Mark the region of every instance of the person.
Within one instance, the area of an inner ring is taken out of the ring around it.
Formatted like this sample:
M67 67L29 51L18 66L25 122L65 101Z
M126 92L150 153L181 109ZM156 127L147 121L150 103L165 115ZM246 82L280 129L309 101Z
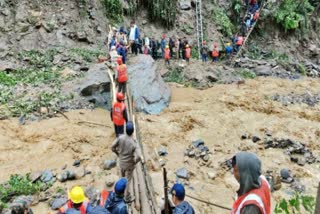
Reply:
M110 113L111 118L114 124L115 132L117 139L119 136L119 135L124 133L124 125L128 120L127 112L125 103L124 102L124 97L123 93L119 92L116 95L116 99L118 100L114 103Z
M126 187L128 186L128 180L125 178L120 178L116 183L114 187L114 191L110 192L104 206L110 213L111 214L128 214L128 211L126 203L124 198L124 194L127 189Z
M164 33L162 36L161 42L161 46L162 58L164 58L164 54L165 48L167 45L166 36Z
M175 183L170 192L172 196L172 202L174 203L175 207L173 211L173 214L193 214L195 213L193 208L188 202L184 200L185 198L185 189L183 185L179 183Z
M191 49L187 43L185 51L185 58L189 66L191 54Z
M136 25L134 20L132 20L130 24L130 28L129 39L132 50L132 53L136 55L138 54L138 46L137 46L139 42L140 34L138 26Z
M110 212L103 207L99 206L95 206L97 207L92 208L92 210L87 213L89 214L110 214Z
M90 205L89 201L86 197L83 188L79 186L76 186L72 188L68 195L69 195L69 199L65 205L60 208L59 207L58 214L65 214L71 211L72 210L78 210L81 214L85 214L90 211L91 206Z
M125 45L124 47L124 42L122 41L121 40L117 49L117 51L118 55L122 56L122 61L125 65L126 63L126 57L127 51Z
M186 46L188 45L188 41L186 37L185 36L183 40L182 51L182 55L184 60L186 60L185 56L186 54Z
M122 27L124 26L120 27L120 29L116 36L117 38L116 40L119 44L121 41L125 44L129 43L127 41L126 33L124 27Z
M183 40L182 42L181 38L178 39L179 43L179 50L178 48L179 55L179 59L184 59L183 50L184 49L183 46Z
M168 45L167 45L165 49L164 57L165 61L165 65L166 64L170 65L170 57L171 51Z
M151 44L151 51L152 57L155 61L157 58L157 42L153 37L151 40L150 46Z
M173 49L175 46L174 38L172 37L169 38L169 43L170 55L171 59L173 56Z
M247 152L238 152L232 159L232 165L235 179L239 182L240 186L239 190L237 192L237 197L234 203L233 202L232 214L270 214L271 212L270 189L269 185L265 177L261 175L261 162L255 154Z
M254 12L256 11L260 8L259 7L257 0L249 0L249 7L248 11L252 14L256 13Z
M202 43L201 52L202 62L207 62L208 56L208 46L206 45L206 41L203 41Z
M225 52L226 50L227 59L230 59L231 55L232 55L233 49L230 42L228 42L227 44L226 42Z
M122 177L126 177L128 181L128 185L130 185L132 180L133 172L137 163L142 160L141 153L139 148L133 137L134 130L134 126L132 122L130 120L126 125L126 134L124 135L120 135L113 143L111 147L112 151L118 155L119 159L119 164L121 175ZM125 196L126 201L130 201L133 200L128 189L127 191L126 189Z
M253 15L250 13L249 12L245 18L246 31L246 35L248 33L251 27L251 23L253 19Z
M115 33L112 37L112 38L109 44L109 50L112 50L110 49L114 46L116 46L116 37Z
M258 19L260 15L259 10L258 9L254 14L251 22L251 27L255 24Z
M238 52L239 51L241 46L243 45L244 39L242 35L238 34L236 38L236 52Z
M144 39L144 54L147 55L149 54L150 46L150 41L148 37L146 36Z
M219 55L218 44L215 43L213 47L212 56L212 62L214 63L218 61Z
M123 64L122 61L122 57L118 57L117 61L118 65L117 69L116 78L118 85L118 92L122 92L125 97L126 89L126 83L128 78L127 73L127 69L126 64Z

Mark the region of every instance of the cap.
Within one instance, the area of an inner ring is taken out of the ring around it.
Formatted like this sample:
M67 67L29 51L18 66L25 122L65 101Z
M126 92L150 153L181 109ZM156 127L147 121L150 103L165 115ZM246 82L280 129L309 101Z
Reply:
M115 185L115 189L114 187L116 193L121 194L125 192L126 187L127 183L127 179L126 178L123 178L119 179Z
M185 196L185 189L183 185L178 183L175 183L171 190L171 194L176 196L179 200L184 200Z

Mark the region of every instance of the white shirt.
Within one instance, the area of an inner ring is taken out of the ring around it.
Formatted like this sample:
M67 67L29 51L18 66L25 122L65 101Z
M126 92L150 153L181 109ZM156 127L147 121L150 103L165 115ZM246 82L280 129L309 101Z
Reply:
M135 39L135 34L137 26L135 24L132 28L131 26L129 37L129 40L134 41Z

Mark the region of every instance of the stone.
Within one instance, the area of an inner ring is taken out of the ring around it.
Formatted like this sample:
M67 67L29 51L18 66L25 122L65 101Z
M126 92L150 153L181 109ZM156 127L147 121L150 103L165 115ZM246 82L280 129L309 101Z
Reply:
M165 83L160 74L157 65L150 55L141 54L137 56L130 59L132 64L128 67L129 85L131 91L134 99L135 105L136 110L150 114L159 114L162 110L168 106L170 101L171 95L170 87Z
M81 31L82 32L77 32L77 39L80 41L87 41L87 36L85 32Z
M65 68L61 71L60 72L61 76L65 78L67 78L67 77L76 75L76 72L73 70L67 67Z
M255 143L261 140L259 137L255 136L253 136L252 139L253 143Z
M306 164L306 159L304 158L299 158L298 162L297 163L298 165L303 166Z
M57 175L57 180L61 182L64 182L68 180L68 173L69 175L68 171L63 171L62 173Z
M76 176L74 171L70 170L68 172L68 177L67 175L68 180L72 180L76 179Z
M180 9L183 10L190 10L191 8L191 0L180 0L179 3Z
M75 160L73 164L73 166L78 167L80 166L80 160Z
M176 173L177 177L184 179L189 179L190 176L188 170L185 168L180 168L176 170Z
M199 140L196 140L192 142L192 146L195 148L197 148L202 145L204 145L204 141L201 139L197 139Z
M118 176L117 176L113 174L109 175L108 175L105 180L106 187L113 187L114 183L119 179Z
M106 70L107 68L102 64L95 64L91 66L90 67L89 71L85 73L85 76L80 83L76 86L78 89L81 95L85 97L88 101L93 103L97 106L106 107L108 104L110 99L107 97L110 97L110 80Z
M36 182L37 181L41 178L42 175L42 171L39 171L35 172L30 175L30 179L32 183Z
M159 151L158 152L159 156L164 156L168 154L167 149L165 147L161 147Z
M166 165L166 160L162 159L159 159L159 164L162 168L163 167Z
M75 177L77 179L79 179L85 176L86 174L85 169L83 168L79 168L74 171Z
M217 82L219 79L216 75L212 73L208 73L206 76L206 78L207 78L209 82Z
M246 132L245 134L241 135L241 140L244 140L249 138L249 136Z
M42 182L47 183L51 182L52 180L53 182L54 176L53 178L53 174L50 170L46 170L42 172L41 178L40 178Z
M103 165L103 169L105 170L109 170L115 167L116 167L117 162L115 161L117 160L106 160Z
M142 25L146 25L147 24L147 20L143 20L142 23Z
M65 204L67 203L68 199L67 197L60 197L62 198L57 198L53 199L50 203L50 206L52 210L57 210Z
M54 29L55 26L53 22L44 22L46 23L42 23L43 27L46 31L47 33L51 33Z
M216 177L216 173L214 172L207 172L208 178L212 180L214 180Z
M257 76L271 76L272 74L272 67L267 65L261 65L263 66L259 66L254 69L254 73L255 72Z

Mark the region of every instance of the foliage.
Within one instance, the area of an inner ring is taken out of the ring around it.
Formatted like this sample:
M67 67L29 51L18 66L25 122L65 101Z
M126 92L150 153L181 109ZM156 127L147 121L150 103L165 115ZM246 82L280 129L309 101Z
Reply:
M53 65L54 56L59 52L55 49L50 49L45 52L41 52L37 50L25 51L18 54L20 60L28 61L29 64L34 67L40 68L45 67L45 68L52 67Z
M252 79L256 78L256 73L253 72L249 70L245 69L244 69L239 72L240 76L244 78L245 79Z
M104 54L104 53L98 50L94 50L81 48L73 48L69 50L69 53L74 60L79 59L79 57L80 57L87 62L92 62L98 58L99 56Z
M32 183L28 175L23 176L21 175L11 175L10 179L5 183L0 185L0 211L2 206L2 208L7 207L6 203L10 201L14 196L27 195L31 195L39 193L45 186L46 184L43 183L38 181L39 182Z
M175 82L180 84L184 84L186 82L183 72L184 71L180 68L173 68L169 70L169 72L165 74L164 79L167 82Z
M218 26L218 30L220 30L223 35L228 36L232 35L235 28L231 21L227 15L225 10L222 8L217 5L219 4L216 4L212 11L212 18L214 23Z
M307 196L296 193L290 200L283 199L278 203L276 204L274 212L277 214L281 214L283 213L287 214L296 213L308 213L312 214L314 212L315 204L315 198L312 196Z
M145 1L147 7L149 12L149 16L151 20L156 21L158 21L165 25L168 28L173 26L176 20L176 10L177 0L154 0L150 1Z
M283 0L280 5L278 9L274 14L274 17L277 23L278 23L286 30L284 31L292 30L296 29L302 26L308 27L308 16L313 12L314 8L309 2L308 0L303 0L299 1L293 0Z
M123 12L122 5L120 0L102 0L105 8L106 10L107 17L116 22L121 22L123 19Z

